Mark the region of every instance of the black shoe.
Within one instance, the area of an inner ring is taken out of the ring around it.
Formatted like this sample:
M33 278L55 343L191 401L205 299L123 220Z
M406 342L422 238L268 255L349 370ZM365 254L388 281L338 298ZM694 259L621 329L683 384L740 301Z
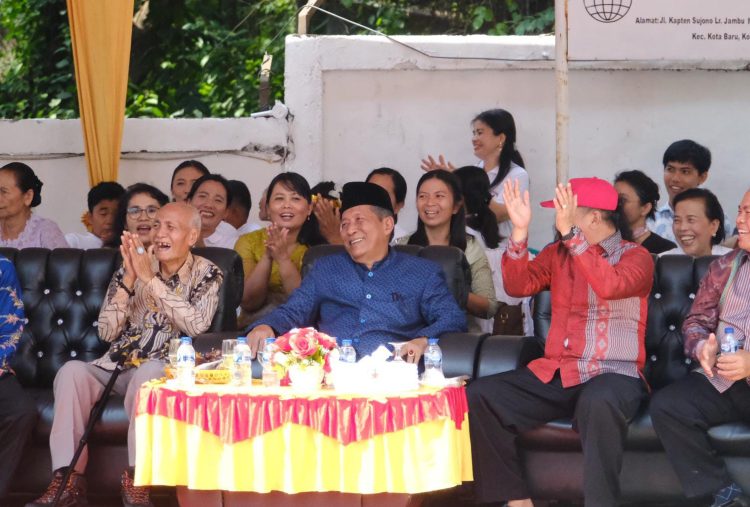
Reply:
M88 505L86 498L86 481L83 475L73 472L61 496L58 507L87 507ZM44 507L53 505L58 489L62 483L65 472L65 469L59 469L53 473L53 479L43 494L33 502L27 503L25 507Z

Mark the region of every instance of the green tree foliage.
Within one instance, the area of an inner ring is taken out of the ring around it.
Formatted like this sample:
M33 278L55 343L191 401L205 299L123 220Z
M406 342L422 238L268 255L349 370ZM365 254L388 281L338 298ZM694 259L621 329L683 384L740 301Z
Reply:
M296 14L305 0L136 0L126 113L129 117L230 117L245 116L258 109L259 68L265 50L274 57L271 83L275 98L282 99L284 36L296 31ZM74 118L78 116L74 72L65 0L0 0L0 118ZM534 34L552 31L554 21L553 0L423 0L330 0L325 5L326 9L388 34ZM317 12L310 27L313 34L344 34L369 32Z

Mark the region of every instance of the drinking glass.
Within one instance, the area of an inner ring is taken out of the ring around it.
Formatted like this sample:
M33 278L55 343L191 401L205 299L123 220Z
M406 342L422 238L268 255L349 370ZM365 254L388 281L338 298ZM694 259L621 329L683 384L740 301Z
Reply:
M172 367L176 369L177 363L178 350L181 342L180 338L173 338L169 340L168 356L169 362Z
M401 354L401 349L405 342L388 342L394 349L394 354L393 361L399 361L403 362L403 358Z
M222 342L222 366L224 369L231 370L234 364L234 349L237 343L237 339L224 339Z

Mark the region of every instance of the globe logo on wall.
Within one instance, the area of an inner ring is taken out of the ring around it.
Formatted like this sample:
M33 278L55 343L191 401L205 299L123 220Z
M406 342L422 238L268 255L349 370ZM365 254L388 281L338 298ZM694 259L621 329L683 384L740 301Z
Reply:
M632 4L632 0L583 0L585 8L589 15L596 20L603 23L612 23L620 20L627 14Z

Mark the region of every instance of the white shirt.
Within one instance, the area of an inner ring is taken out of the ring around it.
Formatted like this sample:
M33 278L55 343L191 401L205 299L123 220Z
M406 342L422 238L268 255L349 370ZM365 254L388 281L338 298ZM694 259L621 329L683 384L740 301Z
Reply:
M239 237L238 230L226 222L222 221L216 228L213 234L203 240L206 247L216 247L233 249Z
M391 242L391 246L392 245L398 244L397 240L406 236L410 235L411 234L404 229L397 223L396 223L394 227L393 234L393 238Z
M722 256L732 251L732 249L721 245L713 245L711 251L711 255ZM666 255L686 255L682 248L678 246L679 247L658 254L660 257Z
M488 260L492 274L493 282L497 301L511 305L516 305L521 304L523 313L524 329L524 336L533 336L533 324L532 315L530 307L531 297L517 298L509 295L505 292L501 268L501 262L502 256L507 247L507 242L503 243L501 242L498 248L491 249L487 248L481 233L466 225L466 230L467 234L472 235L475 239L483 248ZM493 319L478 319L483 332L493 333ZM531 259L533 255L529 254Z
M518 180L521 194L529 189L529 177L527 171L522 167L512 162L511 163L508 173L503 180L490 190L494 201L500 204L504 204L503 191L503 186L506 181L511 181ZM512 224L510 220L506 220L497 224L499 233L503 239L503 242L510 237L512 230ZM491 184L499 171L499 166L487 172Z
M65 234L65 238L70 248L83 249L89 249L102 248L103 242L99 237L90 232L86 232L84 233L69 233Z

